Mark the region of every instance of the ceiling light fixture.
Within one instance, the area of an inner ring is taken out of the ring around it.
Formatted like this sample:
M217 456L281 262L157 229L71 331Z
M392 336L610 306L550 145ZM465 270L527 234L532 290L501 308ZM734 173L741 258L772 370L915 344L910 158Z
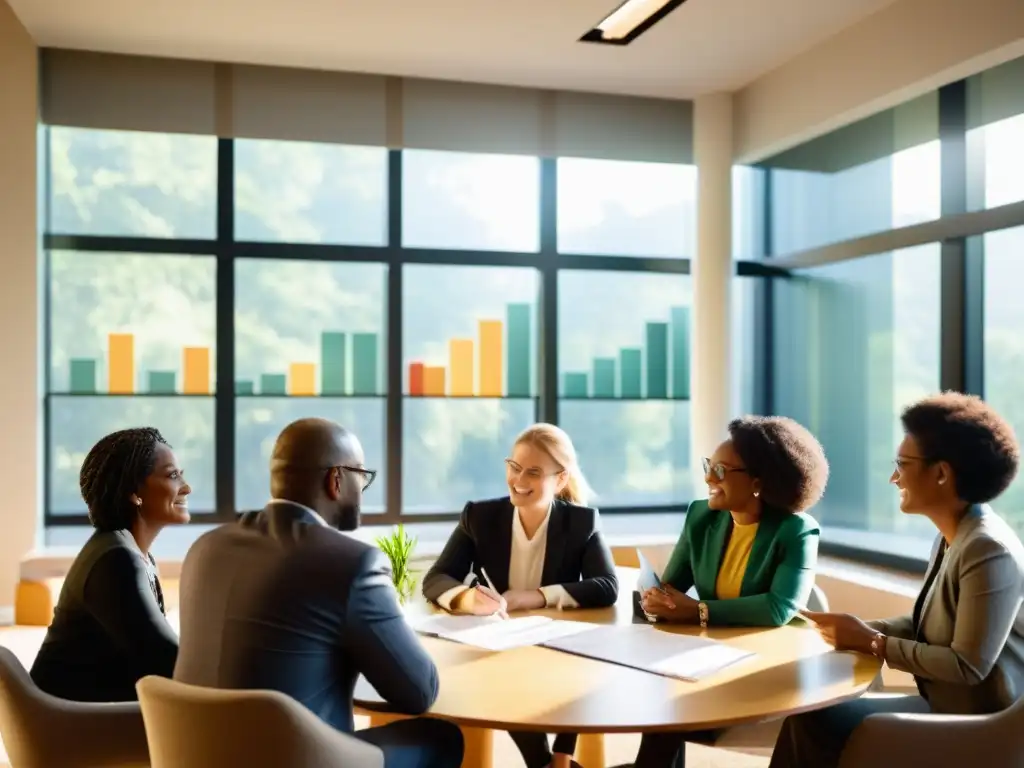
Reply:
M627 45L685 2L685 0L626 0L594 27L580 38L580 42L588 42L612 45Z

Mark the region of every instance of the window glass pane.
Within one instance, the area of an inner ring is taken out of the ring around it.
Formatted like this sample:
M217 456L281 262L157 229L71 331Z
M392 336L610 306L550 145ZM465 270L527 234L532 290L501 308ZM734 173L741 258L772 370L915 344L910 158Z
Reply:
M985 399L1012 424L1019 438L1024 439L1024 400L1020 397L1024 387L1024 306L1020 299L1020 287L1024 282L1024 227L987 233L984 237L985 262L984 289L985 318L984 377ZM1019 475L1013 485L994 504L999 512L1013 524L1019 535L1024 536L1024 477Z
M363 502L368 513L383 510L384 469L385 317L386 268L383 264L240 259L235 262L235 307L236 427L236 503L243 509L263 506L269 496L268 459L279 430L296 418L316 415L335 420L356 433L366 453L366 466L380 471Z
M757 406L755 399L759 357L761 351L758 347L755 327L757 323L755 303L759 294L765 290L765 279L755 277L734 277L732 285L732 374L733 388L731 402L732 413L736 417L755 413Z
M767 173L764 169L748 166L734 166L732 174L733 212L732 225L733 253L736 260L759 260L765 257L765 193L765 181Z
M158 238L213 239L216 234L217 137L52 127L49 131L50 153L49 186L50 232L59 234L126 236L141 236Z
M696 243L696 167L690 165L569 158L559 158L557 162L558 247L559 253L648 257L693 257Z
M832 470L823 501L811 512L826 528L826 537L836 538L836 529L856 532L856 542L868 548L926 557L935 532L929 521L899 512L898 493L889 482L896 450L903 437L899 417L904 406L939 390L940 310L940 245L929 245L805 270L790 279L776 281L774 386L775 412L795 418L814 433L824 446Z
M570 271L559 274L559 419L578 449L582 466L599 498L595 501L602 507L683 503L691 499L689 400L690 394L691 286L689 277L646 273Z
M772 254L781 255L935 219L940 216L940 147L938 139L938 101L936 91L923 97L866 119L766 160L762 165L770 170L769 187L772 198Z
M214 512L214 472L213 393L215 385L215 259L207 257L59 252L50 252L50 348L49 353L50 439L47 451L51 514L85 512L78 488L78 472L87 452L98 439L111 431L134 426L156 426L172 446L193 487L192 512Z
M116 430L132 427L149 426L157 428L173 448L179 465L193 490L189 500L191 514L215 512L215 466L214 401L212 397L78 396L52 395L50 401L50 432L47 454L49 473L48 511L54 515L83 514L87 511L79 491L79 472L87 453L100 438Z
M427 150L404 150L402 159L403 173L402 242L405 247L531 252L539 251L540 161L535 157L467 153Z
M403 436L403 504L405 513L459 511L467 501L506 493L503 461L516 434L535 420L535 397L537 390L537 305L540 275L532 268L456 267L411 265L403 268L403 385L405 394Z
M314 243L381 246L387 244L388 196L388 152L387 148L262 140L235 140L235 236L241 240L268 242Z
M1024 200L1024 57L968 78L968 130L967 135L969 192L969 209L974 210L996 207Z
M215 258L209 257L115 254L55 251L50 253L50 391L80 394L212 394L215 383Z
M385 506L387 481L385 469L385 398L358 398L240 397L236 402L236 457L235 480L236 506L240 511L262 508L270 498L270 483L269 464L274 444L281 430L290 423L301 418L314 417L330 419L344 426L355 434L364 449L366 467L378 471L373 483L363 494L362 513L369 515L383 513Z

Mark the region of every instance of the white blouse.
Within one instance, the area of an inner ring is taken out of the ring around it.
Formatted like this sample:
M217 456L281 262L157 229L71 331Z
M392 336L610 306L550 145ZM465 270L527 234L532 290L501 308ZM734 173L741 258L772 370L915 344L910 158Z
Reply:
M579 607L577 603L562 585L541 586L542 576L546 553L547 531L550 518L550 510L535 532L532 538L528 537L520 517L519 509L515 508L512 522L512 541L508 579L508 590L538 590L544 595L547 607L554 607L562 609ZM465 585L459 585L448 590L439 597L438 603L442 608L449 610L454 599L470 587Z

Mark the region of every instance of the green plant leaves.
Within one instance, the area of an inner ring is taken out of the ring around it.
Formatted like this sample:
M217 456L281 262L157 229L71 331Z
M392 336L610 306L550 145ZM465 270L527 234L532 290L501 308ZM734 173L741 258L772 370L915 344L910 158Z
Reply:
M399 597L400 603L405 604L413 595L417 580L410 567L410 562L418 539L408 535L400 523L390 534L376 538L375 543L388 558L391 565L393 582Z

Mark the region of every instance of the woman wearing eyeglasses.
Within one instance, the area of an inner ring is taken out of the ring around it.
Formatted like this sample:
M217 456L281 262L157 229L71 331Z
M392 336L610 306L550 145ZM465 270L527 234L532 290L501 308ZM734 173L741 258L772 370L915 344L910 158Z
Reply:
M734 420L728 426L729 437L703 463L709 498L690 503L682 533L662 576L662 589L649 589L640 597L643 610L652 620L692 624L704 627L727 626L777 627L790 622L805 605L814 583L820 526L805 511L821 498L830 472L822 446L808 430L788 417L746 417ZM644 768L682 764L685 734L676 733L644 735L635 765ZM697 599L684 594L695 586Z
M901 418L904 433L890 481L898 487L901 512L926 516L938 530L924 584L910 615L867 623L849 614L804 612L835 649L875 654L890 668L913 674L921 696L866 696L822 710L786 718L769 764L774 768L828 768L837 765L851 735L870 714L921 713L980 715L1001 712L1024 694L1024 547L1015 531L987 505L1007 489L1019 469L1020 449L1012 427L981 399L952 391L922 400L906 409ZM984 753L959 730L951 728L943 739L941 726L929 733L929 753L946 755L951 764L965 763ZM911 750L886 740L896 752L886 755L893 762L909 762Z
M458 525L438 559L423 580L423 596L450 612L482 615L550 607L564 609L609 607L617 601L618 585L610 550L601 536L598 511L586 505L589 490L568 434L552 424L536 424L519 435L505 464L508 497L467 503ZM575 750L576 734L558 734L552 751L544 733L511 733L528 768L568 768Z

